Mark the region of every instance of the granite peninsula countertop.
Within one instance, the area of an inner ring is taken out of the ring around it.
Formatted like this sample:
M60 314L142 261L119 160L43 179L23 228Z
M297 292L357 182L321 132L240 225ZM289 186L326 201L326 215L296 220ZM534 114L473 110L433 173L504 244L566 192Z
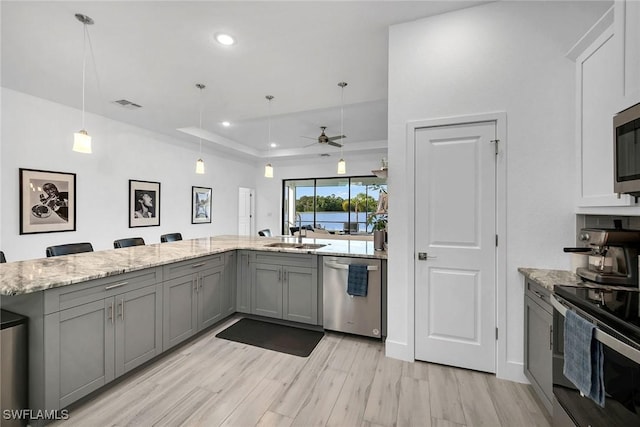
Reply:
M227 235L140 246L55 257L13 262L0 264L0 295L7 296L25 294L144 269L234 250L256 250L272 252L306 254L329 255L368 258L387 259L387 252L373 250L373 241L363 240L348 240L303 238L303 243L325 244L324 247L314 250L306 250L290 248L268 247L269 243L286 242L297 242L297 237L263 237Z
M535 268L523 268L521 267L517 269L521 274L552 292L554 285L558 284L573 285L582 285L583 281L574 273L564 270L541 269Z

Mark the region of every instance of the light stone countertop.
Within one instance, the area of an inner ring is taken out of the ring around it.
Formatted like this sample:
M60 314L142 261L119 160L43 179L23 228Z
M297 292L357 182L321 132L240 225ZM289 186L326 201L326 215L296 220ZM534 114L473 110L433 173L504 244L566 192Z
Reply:
M295 237L279 237L235 236L229 235L195 239L110 250L6 263L0 265L0 295L7 296L25 294L130 272L238 249L288 253L344 256L353 257L387 259L387 251L374 251L372 241L360 240L340 240L304 238L303 243L326 244L322 248L311 250L266 247L267 244L279 242L297 242Z
M573 272L563 270L540 269L536 268L523 268L521 267L517 270L526 277L531 280L542 286L551 292L553 292L554 285L581 285L585 282Z

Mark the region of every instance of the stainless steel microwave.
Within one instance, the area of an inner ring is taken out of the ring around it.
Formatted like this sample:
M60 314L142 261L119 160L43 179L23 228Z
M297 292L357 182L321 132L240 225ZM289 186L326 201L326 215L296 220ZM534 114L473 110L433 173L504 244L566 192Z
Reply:
M637 198L640 197L640 103L637 104L622 111L615 115L613 120L614 134L614 193L620 193L629 194Z

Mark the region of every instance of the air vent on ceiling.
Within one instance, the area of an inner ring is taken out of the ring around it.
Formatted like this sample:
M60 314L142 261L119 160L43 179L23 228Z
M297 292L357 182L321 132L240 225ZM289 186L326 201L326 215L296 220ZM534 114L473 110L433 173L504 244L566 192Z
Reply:
M322 153L321 155L320 153L320 157L330 157L330 154L326 153Z
M140 105L132 102L125 99L119 99L121 100L112 101L116 104L128 109L137 109L143 107Z

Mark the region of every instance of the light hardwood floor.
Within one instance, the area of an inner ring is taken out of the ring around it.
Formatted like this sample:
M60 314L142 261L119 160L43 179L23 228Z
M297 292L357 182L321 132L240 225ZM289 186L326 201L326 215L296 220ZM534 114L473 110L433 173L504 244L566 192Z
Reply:
M236 316L190 343L137 372L93 399L70 411L70 418L55 425L72 426L303 426L417 426L449 427L472 426L549 426L549 420L534 397L530 386L497 379L493 375L421 362L409 363L384 357L383 344L376 341L335 333L327 333L307 359L216 338L214 334L240 319Z

